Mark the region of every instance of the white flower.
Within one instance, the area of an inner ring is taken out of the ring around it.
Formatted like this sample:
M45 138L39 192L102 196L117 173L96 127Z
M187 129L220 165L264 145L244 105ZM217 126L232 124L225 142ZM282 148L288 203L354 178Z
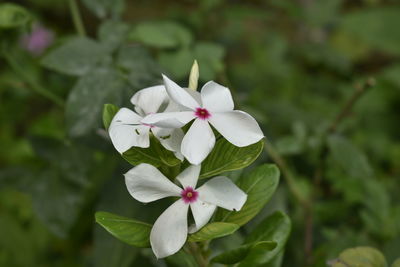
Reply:
M135 105L135 110L137 113L127 108L121 108L114 117L109 128L109 135L114 146L119 153L123 153L132 147L132 146L145 148L150 146L149 136L150 130L166 149L176 152L176 157L183 159L179 152L181 143L183 137L183 133L181 129L164 129L150 124L142 123L142 120L146 115L159 112L161 107L168 104L166 111L177 110L176 104L172 101L169 101L169 98L163 85L159 85L143 89L137 92L131 99L131 103Z
M170 79L163 75L165 85L168 94L172 100L184 107L186 110L178 112L167 112L147 115L142 122L163 127L179 128L195 119L192 125L182 140L181 149L182 154L193 164L200 164L212 150L215 144L215 137L209 123L224 137L232 144L239 147L247 146L257 142L264 137L263 133L255 119L243 111L233 110L234 106L233 100L229 89L211 81L204 85L200 93L192 91L192 93L182 88Z
M230 210L240 210L247 199L247 195L240 189L227 177L219 176L208 181L196 190L196 186L200 171L200 165L191 165L175 178L182 184L183 189L172 182L167 178L156 168L148 164L140 164L125 174L125 180L127 188L132 197L141 202L146 203L170 196L180 198L164 211L155 222L151 231L150 238L152 249L157 258L161 258L166 257L175 253L183 246L186 241L188 232L190 233L195 232L205 225L209 221L217 206ZM187 218L189 205L194 218L195 224L188 229L188 225Z

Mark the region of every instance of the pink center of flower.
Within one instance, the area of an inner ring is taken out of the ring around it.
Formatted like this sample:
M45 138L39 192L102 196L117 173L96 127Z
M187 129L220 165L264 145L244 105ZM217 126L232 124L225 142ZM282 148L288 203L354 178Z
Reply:
M181 196L183 200L186 204L192 203L196 201L198 197L199 193L192 188L193 187L188 186L181 192Z
M211 115L209 111L207 109L203 108L196 108L195 115L198 119L199 117L200 119L205 120L211 117Z

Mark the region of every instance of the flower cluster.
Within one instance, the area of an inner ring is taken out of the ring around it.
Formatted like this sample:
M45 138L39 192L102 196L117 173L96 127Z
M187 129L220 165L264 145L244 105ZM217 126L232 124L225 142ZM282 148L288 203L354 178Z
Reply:
M216 129L224 138L234 145L241 147L250 145L259 141L264 136L255 119L245 112L234 110L234 103L229 89L212 81L205 84L200 92L190 89L181 87L164 75L164 84L140 90L132 97L131 102L135 107L135 111L125 108L121 108L114 117L109 128L109 134L113 144L119 153L123 153L134 146L145 148L150 146L150 134L154 135L166 149L172 151L181 161L185 159L191 164L175 178L182 187L178 186L165 176L154 166L144 163L137 165L125 174L125 182L131 196L140 202L147 203L167 197L178 197L176 201L160 215L154 224L150 234L150 241L153 251L157 258L167 257L179 251L186 241L188 233L194 233L206 225L211 218L217 207L233 211L239 211L246 201L247 195L228 178L223 176L214 177L197 188L197 184L201 169L201 163L212 150L215 144L215 137L212 127ZM188 218L189 206L195 223L188 227ZM192 123L185 133L182 127L191 122Z

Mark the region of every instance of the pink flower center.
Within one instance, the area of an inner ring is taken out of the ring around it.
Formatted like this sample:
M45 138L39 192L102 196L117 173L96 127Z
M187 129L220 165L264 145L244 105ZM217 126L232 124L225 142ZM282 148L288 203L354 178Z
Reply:
M207 109L203 108L196 108L195 115L197 117L203 120L205 120L211 117L211 115L209 111Z
M193 187L189 187L191 186L187 187L181 192L181 196L183 200L186 204L192 203L196 201L198 197L199 193L192 188Z

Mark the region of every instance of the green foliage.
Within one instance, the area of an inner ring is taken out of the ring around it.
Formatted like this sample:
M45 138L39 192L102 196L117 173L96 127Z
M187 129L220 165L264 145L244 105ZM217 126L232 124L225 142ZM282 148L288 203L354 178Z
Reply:
M240 225L244 225L259 213L260 211L270 199L278 186L280 173L278 168L275 165L265 164L256 168L249 175L244 175L238 180L237 185L247 194L247 198L246 202L240 211L232 211L220 210L217 215L217 220L233 223Z
M30 14L26 9L21 6L15 4L9 3L3 3L1 4L0 5L0 30L4 29L8 29L20 27L25 26L28 22L32 20L32 18Z
M96 212L96 222L100 224L103 227L111 234L122 241L130 245L138 247L149 247L150 243L149 238L151 229L151 225L138 221L106 212Z
M82 1L88 9L98 17L102 19L104 19L109 16L113 17L111 18L116 18L120 17L123 11L125 5L124 0L84 0Z
M103 105L106 103L121 103L121 95L126 85L117 72L108 66L101 66L92 70L84 76L79 79L69 95L66 105L66 122L71 136L81 136L86 134L101 126L100 119Z
M373 267L383 267L387 266L386 260L380 251L374 248L370 247L357 247L355 248L351 248L347 249L340 253L339 258L333 261L332 267L358 266Z
M74 37L59 47L56 48L46 55L41 62L44 67L66 74L81 76L87 74L104 56L106 49L103 45L91 39L83 37Z
M130 38L141 42L146 45L158 48L175 48L179 46L188 46L192 41L192 35L186 28L179 24L174 22L166 21L152 22L146 22L138 24L130 34Z
M216 143L214 148L207 158L203 161L201 171L200 178L206 178L214 176L224 172L236 170L246 167L255 161L258 157L263 149L264 141L262 140L254 144L250 145L246 147L237 147L233 145L223 138L220 138Z
M238 225L231 223L218 222L214 222L206 225L197 232L193 234L189 235L188 240L190 242L198 242L210 240L228 235L232 234L237 230L239 229L239 225Z
M157 139L153 136L151 136L150 141L150 145L148 148L132 147L127 151L122 154L122 157L132 165L137 165L141 163L147 163L157 167L163 166L163 165L171 167L178 165L181 161L175 157L174 153L170 151L165 149Z
M268 263L283 250L289 236L291 225L290 219L284 214L280 212L276 212L263 220L250 234L246 239L243 245L238 248L225 252L213 258L212 261L225 264L232 264L240 262L239 266L263 266Z
M103 109L103 124L106 130L108 130L109 127L113 118L118 111L119 109L118 107L112 104L104 104Z

